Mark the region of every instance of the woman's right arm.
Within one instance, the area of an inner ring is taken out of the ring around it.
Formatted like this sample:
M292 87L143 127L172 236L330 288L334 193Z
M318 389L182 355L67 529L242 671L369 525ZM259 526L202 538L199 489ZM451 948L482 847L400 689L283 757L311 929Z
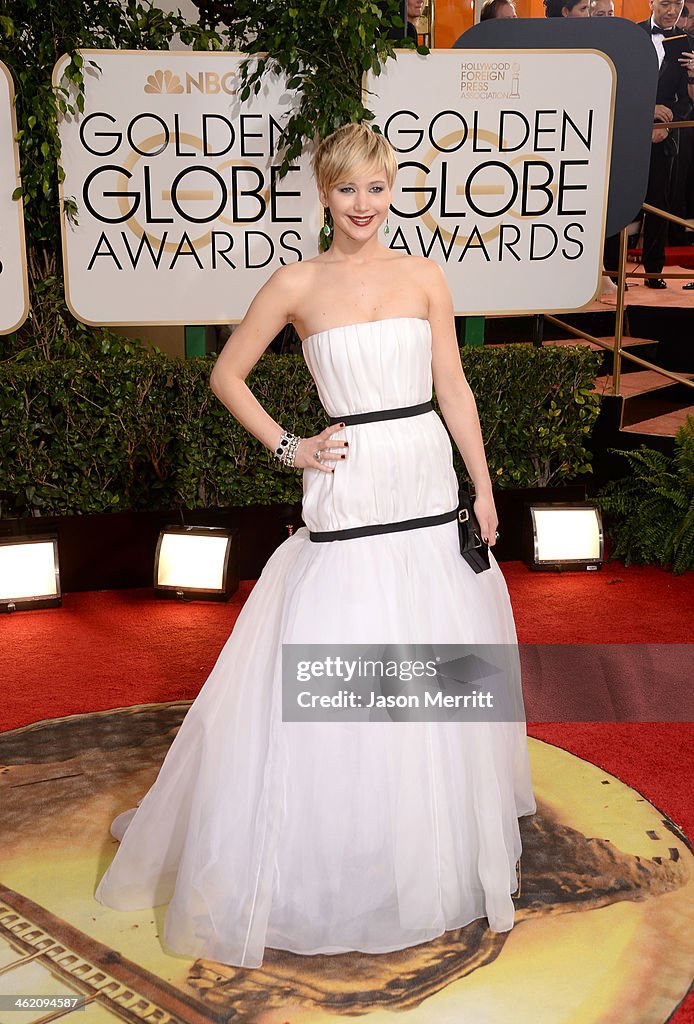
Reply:
M283 268L271 277L255 296L243 320L234 331L216 361L210 380L213 392L242 425L268 448L274 450L278 445L282 430L254 397L245 383L247 377L273 339L291 319L294 289L290 274L283 273L288 269Z
M210 384L214 393L238 421L267 448L274 452L279 444L283 429L263 408L245 383L247 377L266 349L270 342L293 317L299 298L299 274L293 265L279 269L258 292L242 322L236 328L218 357L211 375ZM326 452L327 465L316 461L312 454L318 449L325 450L325 442L340 428L338 424L311 438L302 440L297 451L294 465L301 469L309 467L332 473L335 456Z

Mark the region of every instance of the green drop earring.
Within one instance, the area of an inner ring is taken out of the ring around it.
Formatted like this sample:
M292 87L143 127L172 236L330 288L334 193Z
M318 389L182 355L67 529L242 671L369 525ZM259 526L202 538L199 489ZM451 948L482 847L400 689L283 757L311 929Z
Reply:
M384 233L387 237L390 233L389 217L387 217L385 225Z
M327 238L329 238L332 232L332 229L330 221L330 212L328 208L325 208L324 213L324 225L322 231L323 235Z

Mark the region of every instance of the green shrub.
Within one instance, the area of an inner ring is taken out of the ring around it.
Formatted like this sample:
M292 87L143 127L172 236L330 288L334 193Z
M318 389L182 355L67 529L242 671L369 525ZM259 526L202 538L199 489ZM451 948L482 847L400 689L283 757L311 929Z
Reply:
M106 511L283 503L301 500L301 475L278 465L270 453L233 419L208 388L212 359L176 360L159 352L125 351L118 346L113 353L80 360L0 364L0 515L9 516L92 513ZM523 345L463 350L465 370L477 400L492 478L501 486L545 486L590 470L590 455L585 446L598 411L599 399L591 388L599 357L583 348L542 348ZM312 380L300 355L265 355L251 374L248 384L271 415L286 428L308 437L327 423Z
M598 505L607 513L606 528L613 543L612 558L622 558L627 566L631 563L669 565L677 576L694 567L694 417L689 416L676 435L673 455L669 456L643 445L634 451L610 450L626 458L631 472L626 477L608 483L597 496Z

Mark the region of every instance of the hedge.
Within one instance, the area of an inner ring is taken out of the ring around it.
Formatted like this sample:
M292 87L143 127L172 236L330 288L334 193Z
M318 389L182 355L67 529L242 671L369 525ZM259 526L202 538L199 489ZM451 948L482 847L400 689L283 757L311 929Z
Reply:
M213 358L177 360L155 351L99 356L90 360L17 363L0 365L0 516L52 515L147 509L218 507L297 502L301 495L301 475L278 465L270 454L232 418L208 388ZM492 479L501 487L545 486L565 481L591 469L587 442L599 409L599 398L592 388L601 356L580 347L514 345L463 349L465 372L476 396ZM274 418L288 429L306 436L318 432L327 422L309 373L300 355L264 355L249 378L248 385Z

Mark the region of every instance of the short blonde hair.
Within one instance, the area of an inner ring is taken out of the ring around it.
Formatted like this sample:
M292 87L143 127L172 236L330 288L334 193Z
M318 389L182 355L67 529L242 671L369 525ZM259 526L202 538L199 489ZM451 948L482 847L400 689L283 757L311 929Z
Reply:
M319 143L313 158L313 171L319 191L325 195L339 182L347 180L355 170L362 167L377 166L383 169L389 189L393 185L398 168L396 155L391 145L382 135L377 133L366 124L351 123L343 126Z

